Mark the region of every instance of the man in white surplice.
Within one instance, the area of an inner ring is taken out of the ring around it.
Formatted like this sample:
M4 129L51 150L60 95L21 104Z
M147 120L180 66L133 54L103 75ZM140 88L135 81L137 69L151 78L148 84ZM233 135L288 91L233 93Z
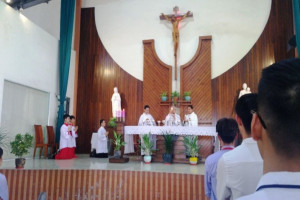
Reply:
M138 124L138 126L156 126L155 120L154 119L150 113L150 109L149 105L145 105L144 108L144 112L140 117ZM156 135L154 135L150 134L150 141L154 142L153 149L156 149ZM142 146L143 144L143 140L142 136L144 135L140 135L141 143ZM144 155L144 153L141 149L141 155Z
M170 108L169 114L166 116L165 121L165 125L168 126L177 126L181 125L181 120L179 115L177 114L176 113L176 107L172 106Z
M197 115L193 112L193 107L192 105L188 105L187 111L188 113L189 114L185 115L185 124L187 124L187 126L197 127L198 125L198 119Z

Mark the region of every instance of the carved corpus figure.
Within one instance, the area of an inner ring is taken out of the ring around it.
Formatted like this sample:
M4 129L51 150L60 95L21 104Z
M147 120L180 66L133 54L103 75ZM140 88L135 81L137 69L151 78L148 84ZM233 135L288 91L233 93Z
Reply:
M112 111L113 117L117 117L117 112L121 111L121 98L119 93L118 92L118 91L117 87L114 87L114 92L111 99L112 103Z

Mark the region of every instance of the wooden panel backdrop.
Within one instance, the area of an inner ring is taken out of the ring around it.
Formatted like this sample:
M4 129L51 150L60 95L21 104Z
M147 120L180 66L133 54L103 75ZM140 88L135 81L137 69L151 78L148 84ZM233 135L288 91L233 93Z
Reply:
M204 36L199 38L199 43L198 48L193 58L189 62L184 65L180 67L180 89L182 95L186 91L191 91L191 103L193 104L194 110L198 117L199 123L212 123L212 102L211 79L211 36ZM182 110L181 114L181 118L185 117L184 116L184 112Z
M243 59L242 59L228 71L216 78L212 80L213 113L213 122L215 123L220 118L234 116L234 106L238 96L239 91L242 89L242 85L245 81L250 87L252 92L257 92L257 88L261 73L262 68L269 66L270 64L283 59L295 57L295 50L287 51L287 42L293 35L293 19L292 0L288 0L284 1L280 0L273 0L270 16L266 26L263 32L256 43ZM229 46L228 50L230 50Z
M166 90L170 95L172 88L172 70L171 66L167 65L160 60L156 53L154 45L154 40L143 40L144 48L144 61L143 84L143 100L145 106L147 103L150 107L151 113L155 120L163 120L165 116L166 116L168 112L169 106L160 106L160 94Z
M83 10L82 8L81 19L80 51L78 80L77 113L77 125L79 126L76 153L90 153L90 146L91 134L99 129L99 120L103 118L108 121L111 116L112 118L111 99L115 85L118 89L122 100L122 108L126 108L126 124L137 124L139 115L143 112L143 105L142 94L143 82L130 75L117 65L105 49L97 33L95 22L94 8L88 8Z

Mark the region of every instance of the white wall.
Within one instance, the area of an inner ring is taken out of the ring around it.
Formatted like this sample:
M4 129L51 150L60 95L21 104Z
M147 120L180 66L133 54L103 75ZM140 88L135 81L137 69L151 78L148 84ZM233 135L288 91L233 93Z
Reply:
M224 1L216 0L163 0L103 0L99 1L93 0L83 0L83 7L95 7L95 16L98 33L107 51L118 64L125 70L135 77L141 80L143 79L143 49L142 40L149 39L155 39L155 46L157 53L161 60L170 65L174 66L172 35L172 28L169 22L159 20L160 13L168 14L173 12L173 6L178 5L181 12L184 13L189 10L193 12L194 18L183 21L180 26L180 37L178 66L182 65L189 61L194 55L197 49L199 36L212 35L212 78L215 78L228 70L244 57L256 42L263 30L269 17L271 6L271 0L228 0Z
M58 39L47 32L32 22L22 14L8 6L2 2L0 2L0 81L0 117L2 112L3 88L4 80L8 80L17 83L44 91L49 92L50 96L49 116L48 123L50 125L56 125L58 103L56 96L58 93L58 61L59 43ZM71 56L71 60L69 82L67 96L71 97L71 105L70 109L72 110L72 106L74 78L75 52L72 51ZM0 126L1 124L1 117L0 119Z

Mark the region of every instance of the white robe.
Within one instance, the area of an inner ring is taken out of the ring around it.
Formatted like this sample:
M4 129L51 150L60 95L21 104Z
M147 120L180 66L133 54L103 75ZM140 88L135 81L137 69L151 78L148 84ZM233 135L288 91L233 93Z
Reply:
M70 136L70 133L68 131L68 126L65 124L64 123L61 127L60 132L60 144L59 148L61 149L66 148L70 148L74 147L72 145L72 133Z
M198 119L197 115L193 112L190 114L185 115L185 120L189 121L187 122L188 126L197 127L198 125Z
M165 126L177 126L181 125L181 119L179 115L175 113L174 115L169 113L166 117L165 120Z
M73 146L71 147L76 147L76 139L78 136L76 132L75 131L75 126L72 126L72 138L71 142L72 141L71 145Z
M155 121L151 114L149 114L143 113L140 117L138 124L138 126L156 126ZM153 143L153 149L156 149L156 135L154 135L150 134L150 141L154 142ZM143 144L143 135L140 135L141 143L142 146ZM141 148L141 155L144 155L145 154L143 150Z
M114 93L112 96L111 100L112 102L112 113L113 117L117 117L116 115L117 111L121 111L121 98L119 93ZM119 117L121 117L120 115Z
M97 137L97 142L96 153L108 153L107 143L108 139L107 141L106 131L104 127L100 127L98 130Z

